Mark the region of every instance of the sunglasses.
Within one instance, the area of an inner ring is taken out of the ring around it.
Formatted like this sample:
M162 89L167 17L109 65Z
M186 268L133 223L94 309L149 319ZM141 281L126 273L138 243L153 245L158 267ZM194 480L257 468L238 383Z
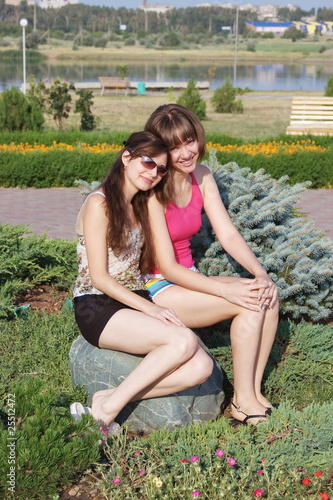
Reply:
M150 170L153 170L156 166L157 168L157 174L162 177L167 173L167 168L164 166L158 166L155 161L150 158L146 156L142 156L141 158L141 162L142 162L146 165L144 166Z

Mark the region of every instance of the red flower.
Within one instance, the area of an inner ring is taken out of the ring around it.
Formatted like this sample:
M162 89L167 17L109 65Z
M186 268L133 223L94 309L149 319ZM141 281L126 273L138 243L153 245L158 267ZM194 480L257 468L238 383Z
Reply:
M307 478L303 478L305 479L302 479L302 484L306 486L309 486L311 482L311 480Z
M320 493L320 498L323 500L329 500L329 495L325 492L320 492L319 495Z
M181 463L186 463L188 461L185 457L185 459L183 459L182 458Z
M261 489L256 489L253 493L254 497L259 498L264 496L264 491Z
M315 473L314 471L314 476L318 477L323 475L324 474L320 471L316 471Z

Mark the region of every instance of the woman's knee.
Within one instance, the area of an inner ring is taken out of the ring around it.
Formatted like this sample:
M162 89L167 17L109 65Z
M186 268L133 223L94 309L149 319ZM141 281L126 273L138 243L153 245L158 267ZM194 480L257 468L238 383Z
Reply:
M198 355L193 358L193 364L191 367L191 371L192 381L196 386L206 381L211 375L214 367L214 363L212 358L199 346L200 351L196 354Z
M194 332L188 328L182 327L177 327L177 331L176 335L170 336L170 341L173 345L176 353L180 358L182 362L184 362L191 358L196 352L198 345L198 341L196 336Z

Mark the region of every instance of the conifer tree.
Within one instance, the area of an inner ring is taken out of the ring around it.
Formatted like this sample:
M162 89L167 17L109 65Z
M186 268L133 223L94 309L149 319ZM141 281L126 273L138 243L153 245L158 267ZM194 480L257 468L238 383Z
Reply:
M308 187L310 183L297 184L293 186L289 185L287 175L276 181L262 169L254 173L249 168L239 168L236 163L220 165L213 150L210 155L208 164L218 184L221 196L231 218L264 267L277 285L282 311L293 319L306 318L316 321L329 317L333 307L333 242L325 236L323 231L314 229L312 220L306 219L295 209L295 205L299 200L303 191ZM203 228L197 237L191 241L199 270L208 275L232 275L246 277L251 275L228 255L217 240L205 215Z

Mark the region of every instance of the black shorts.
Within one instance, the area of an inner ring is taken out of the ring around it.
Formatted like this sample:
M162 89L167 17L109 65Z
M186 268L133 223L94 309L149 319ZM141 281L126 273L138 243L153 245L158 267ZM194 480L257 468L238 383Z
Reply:
M74 298L74 304L75 318L82 335L89 343L99 348L99 339L101 334L109 320L116 312L122 309L134 309L116 300L105 294L87 294L85 295ZM133 292L151 301L148 290L137 290Z

